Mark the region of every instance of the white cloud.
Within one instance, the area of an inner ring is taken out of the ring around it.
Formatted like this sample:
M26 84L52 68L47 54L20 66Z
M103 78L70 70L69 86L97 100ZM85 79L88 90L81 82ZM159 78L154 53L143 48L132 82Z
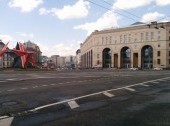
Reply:
M118 7L122 9L131 9L140 7L152 4L154 3L158 6L165 6L170 4L170 0L118 0L114 3L113 7Z
M165 6L170 4L170 0L156 0L156 4L159 6Z
M16 46L16 42L14 40L12 36L5 34L0 34L0 41L1 39L3 43L4 41L5 45L8 41L9 43L8 47L11 49L15 47Z
M41 4L43 3L43 0L12 0L8 3L9 7L14 8L20 8L22 12L29 12L36 8Z
M76 50L80 48L80 42L72 41L71 44L61 43L57 44L50 46L52 45L45 45L40 43L36 44L40 47L40 50L44 53L41 55L45 55L49 57L52 55L58 55L63 56L76 55Z
M16 32L17 34L23 37L33 38L34 36L34 34L32 33L27 34L27 33L20 32Z
M122 9L128 9L135 8L143 6L148 5L152 2L150 1L154 1L152 0L117 0L114 4L114 6L118 7Z
M49 14L49 13L54 16L56 16L60 19L62 20L67 19L83 18L87 16L89 11L88 12L89 6L89 2L87 1L82 0L78 0L76 4L75 2L75 4L71 6L72 5L67 5L62 8L63 9L53 8L48 10L44 8L39 9L39 14L41 15L45 14Z
M113 27L118 27L118 21L120 18L120 17L116 15L113 11L109 11L107 12L100 17L97 21L83 24L84 25L79 25L74 27L74 29L79 29L86 30L88 33L88 35L92 32L96 30L100 30Z
M0 40L5 41L5 42L13 40L13 38L9 35L0 34Z
M52 11L45 9L47 8L40 8L39 10L39 14L42 15L46 15L50 13Z
M163 17L166 15L156 12L152 12L154 13L147 13L142 16L142 22L150 22L158 20L158 19Z

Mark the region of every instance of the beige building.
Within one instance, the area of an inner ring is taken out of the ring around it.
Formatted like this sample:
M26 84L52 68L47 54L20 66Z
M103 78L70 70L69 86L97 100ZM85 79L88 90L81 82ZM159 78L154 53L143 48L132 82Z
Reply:
M90 35L81 46L81 67L84 68L91 68L96 67L111 68L109 67L118 68L126 68L133 67L150 68L159 67L166 68L170 68L170 22L161 23L153 22L149 24L145 24L138 22L128 27L98 31L97 30Z

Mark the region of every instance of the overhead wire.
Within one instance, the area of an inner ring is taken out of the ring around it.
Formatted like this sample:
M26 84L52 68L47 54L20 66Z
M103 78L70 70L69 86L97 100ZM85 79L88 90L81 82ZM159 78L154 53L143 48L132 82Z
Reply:
M101 5L90 0L85 0L93 4L102 8L113 12L113 11L112 9L105 7ZM137 21L133 18L129 17L126 15L120 13L116 11L114 11L114 12L120 15L125 17L134 21Z
M116 8L129 14L137 18L142 19L142 18L126 10L118 7L117 6L113 6ZM103 2L111 6L112 6L112 4L104 0L102 0Z

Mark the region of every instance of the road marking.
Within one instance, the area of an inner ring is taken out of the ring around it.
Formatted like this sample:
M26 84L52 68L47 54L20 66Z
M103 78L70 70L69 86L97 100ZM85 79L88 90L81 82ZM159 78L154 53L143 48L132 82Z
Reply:
M57 84L49 84L53 86Z
M37 88L39 86L34 86L31 88Z
M9 79L5 79L11 81L12 80L16 80L13 78Z
M8 89L10 90L6 90L9 92L15 91L17 89Z
M109 97L114 97L114 95L110 93L106 92L103 93L103 94Z
M71 83L69 82L64 82L67 83Z
M137 90L127 87L123 88L129 91L132 91L133 92Z
M8 82L6 81L0 81L1 82Z
M29 88L23 87L25 88L20 88L23 90L27 90Z
M74 98L61 101L49 104L48 104L41 106L35 108L28 111L32 112L46 108L52 106L61 104L66 103L72 101L78 100L84 98L96 95L103 94L103 92L107 92L120 90L131 87L138 86L142 84L144 84L156 81L163 79L165 79L170 78L170 77L167 77L158 79L155 80L147 81L140 83L138 83L122 87L116 88L111 89L98 92L90 94L77 97Z
M163 81L164 82L168 80L160 80L158 81Z
M11 117L9 118L5 118L0 120L0 126L10 126L14 118L15 117Z
M68 104L69 105L71 109L75 109L76 108L80 106L75 102L77 101L69 101Z
M158 84L160 82L153 82L155 81L151 82L151 83Z
M148 87L150 86L142 83L139 85L143 86Z
M49 85L41 85L45 87Z

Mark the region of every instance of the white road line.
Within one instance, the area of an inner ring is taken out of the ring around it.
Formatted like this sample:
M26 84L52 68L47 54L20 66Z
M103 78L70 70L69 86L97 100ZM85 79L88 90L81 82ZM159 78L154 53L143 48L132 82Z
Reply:
M150 86L142 83L139 85L143 86L148 87Z
M1 82L8 82L6 81L0 81Z
M6 90L9 92L15 91L17 89L8 89L10 90Z
M13 80L17 80L13 78L9 79L5 79L10 81Z
M103 93L103 94L109 97L114 97L114 95L110 93L106 92Z
M80 106L75 102L77 101L69 101L68 104L69 105L71 109L75 109L76 108Z
M69 82L64 82L67 83L71 83Z
M164 82L168 80L160 80L158 81L163 81Z
M57 85L55 84L49 84L52 86Z
M41 85L45 87L49 85Z
M24 88L20 88L20 89L25 90L29 89L25 87Z
M123 88L129 91L132 91L133 92L137 90L127 87Z
M152 82L150 83L158 84L160 82Z
M31 88L37 88L39 86L34 86Z
M137 83L135 84L134 84L122 87L116 88L111 89L98 92L90 94L77 97L70 99L64 100L62 101L49 104L37 107L33 109L29 110L30 111L32 112L35 111L46 108L52 106L65 103L70 101L74 101L80 99L92 96L100 94L103 94L105 92L115 91L120 90L127 88L141 85L141 83ZM148 81L142 82L142 84L151 83L149 82L157 81L163 79L170 78L170 77L166 77L164 78L159 79Z
M10 126L14 118L15 117L11 117L9 118L5 118L0 120L0 126Z

